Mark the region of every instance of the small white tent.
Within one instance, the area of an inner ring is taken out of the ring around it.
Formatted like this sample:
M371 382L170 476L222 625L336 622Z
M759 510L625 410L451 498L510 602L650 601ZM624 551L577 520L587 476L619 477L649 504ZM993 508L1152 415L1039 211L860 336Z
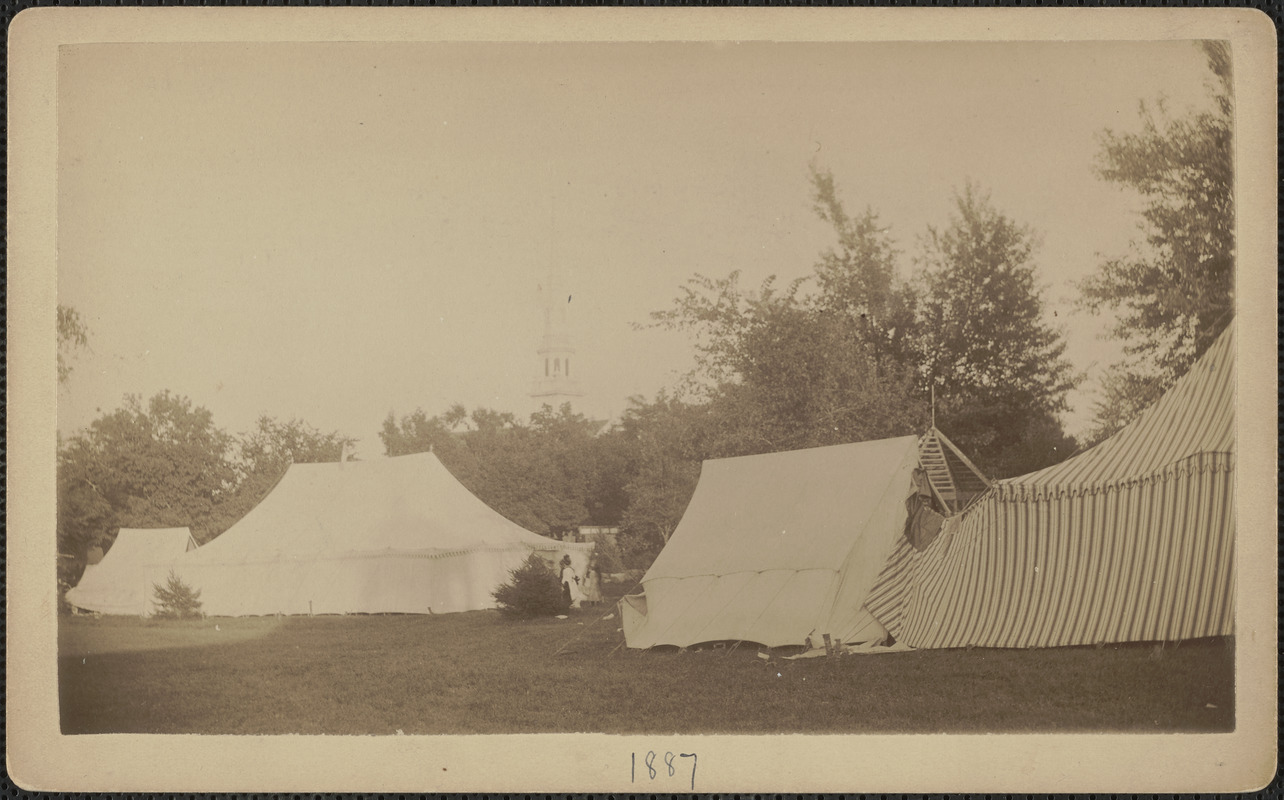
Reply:
M166 567L196 545L188 528L142 529L121 528L111 547L98 564L87 566L78 584L66 592L66 600L75 607L106 614L149 615L154 609L154 582L164 583Z
M883 640L887 632L864 608L865 599L913 516L907 502L921 491L935 493L937 506L949 511L985 488L985 479L970 471L945 439L934 430L921 441L915 436L770 454L705 461L695 493L677 529L642 580L644 594L626 597L622 606L625 635L629 647L682 646L717 640L751 641L769 646L819 644L825 634L844 642Z
M579 574L583 576L593 544L563 543L528 531L494 511L460 484L431 452L369 461L292 465L268 497L222 535L173 563L174 569L190 587L200 590L204 613L224 616L326 613L444 613L494 607L493 591L534 552L552 562L569 553Z

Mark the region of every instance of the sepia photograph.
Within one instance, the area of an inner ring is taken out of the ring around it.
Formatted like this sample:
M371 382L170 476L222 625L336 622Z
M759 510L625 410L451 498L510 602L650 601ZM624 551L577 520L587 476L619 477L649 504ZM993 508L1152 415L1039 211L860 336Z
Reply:
M18 40L44 87L32 104L56 133L35 163L31 272L43 271L38 328L13 334L14 368L34 362L45 421L19 419L38 456L30 537L10 519L10 651L16 615L34 624L42 733L73 751L108 753L131 742L308 750L310 759L348 742L418 766L363 789L688 791L888 788L857 764L926 737L973 773L937 773L922 789L1003 788L982 776L1007 741L1039 765L1062 736L1114 766L1088 777L1061 763L1051 786L1090 788L1127 764L1121 741L1170 752L1145 767L1160 782L1205 753L1209 786L1260 787L1274 774L1274 606L1244 615L1245 586L1273 595L1274 500L1245 522L1243 492L1275 489L1270 450L1252 431L1277 417L1273 383L1244 360L1275 355L1273 204L1274 162L1272 95L1248 71L1275 47L1265 16L1179 16L1180 36L957 36L726 32L658 35L648 26L582 33L570 14L530 28L426 15L419 33L301 35L296 28L195 27L143 38L122 17L77 17L85 32L40 49L42 16ZM170 783L119 767L99 784L82 774L36 788L227 788L235 779ZM527 745L575 762L583 777L523 777L492 762ZM825 745L758 785L714 754L731 747L760 766L813 739ZM274 773L263 755L260 789L359 788Z

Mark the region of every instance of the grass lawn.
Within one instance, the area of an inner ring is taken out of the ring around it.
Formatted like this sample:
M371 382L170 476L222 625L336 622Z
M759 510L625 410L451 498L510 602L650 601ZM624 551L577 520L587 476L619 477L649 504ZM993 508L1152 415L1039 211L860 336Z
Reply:
M926 651L798 660L761 660L755 646L685 652L612 650L622 641L617 619L599 620L609 609L573 611L570 620L507 621L493 611L433 616L377 616L214 619L183 622L148 621L134 618L63 617L59 637L62 729L65 733L374 734L442 734L560 732L652 733L887 733L912 732L1233 731L1233 645L1224 639L1165 646L1139 645L1033 650Z

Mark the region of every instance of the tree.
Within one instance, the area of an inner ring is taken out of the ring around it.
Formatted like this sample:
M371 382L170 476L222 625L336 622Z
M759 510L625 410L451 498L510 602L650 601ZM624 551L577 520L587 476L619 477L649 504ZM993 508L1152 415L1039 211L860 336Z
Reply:
M792 297L754 304L753 323L742 335L738 381L724 385L712 404L716 438L713 450L719 455L728 456L806 448L910 434L922 429L926 421L926 406L915 398L913 369L871 346L860 319L831 313L821 306Z
M739 271L735 270L723 278L713 278L697 273L679 288L679 294L670 308L650 313L652 326L685 332L692 337L695 351L695 366L683 379L679 392L697 399L709 399L720 385L739 380L743 358L741 347L744 335L754 323L753 312L756 305L769 302L774 292L774 275L765 282L757 298L747 296L739 286Z
M60 586L67 588L75 585L82 575L90 548L102 544L121 526L117 522L117 510L96 481L101 479L101 472L88 463L82 463L78 460L91 454L80 446L73 448L60 445L57 466L57 500L58 506L56 528L59 548L58 575Z
M621 425L617 423L601 431L593 441L595 471L592 488L588 500L588 524L599 526L619 526L630 501L626 488L636 470L637 454Z
M335 431L324 433L303 420L293 418L283 423L265 414L257 419L254 429L237 437L240 458L248 472L255 472L283 468L292 463L313 463L338 462L358 440Z
M165 585L153 584L153 593L157 607L155 617L165 619L178 619L197 618L203 616L201 611L200 590L189 587L171 568Z
M1001 477L1037 469L1068 455L1073 450L1056 417L1067 408L1066 395L1079 379L1063 356L1066 348L1061 333L1045 322L1042 296L1034 277L1035 232L1003 215L980 190L969 182L955 198L955 209L946 228L929 227L921 254L920 348L925 389L935 390L937 424L989 475ZM1033 445L1027 438L1037 432L1048 441ZM1048 453L1048 459L1028 457L1037 452Z
M703 459L708 456L707 426L709 415L708 405L690 405L661 391L654 401L647 403L640 397L630 398L630 405L623 415L619 430L635 455L633 469L624 488L628 503L621 519L620 546L625 565L634 568L645 568L654 560L677 526L695 490Z
M890 360L903 367L914 362L915 296L912 287L901 281L897 273L897 261L900 254L890 234L890 227L882 224L877 213L869 207L858 217L849 216L843 206L831 173L812 168L813 207L820 218L834 226L838 246L823 251L815 269L819 290L815 305L845 319L875 365L880 367Z
M1129 253L1107 259L1098 271L1080 284L1081 305L1092 313L1116 312L1117 318L1107 333L1124 344L1124 360L1113 365L1103 384L1105 399L1097 405L1095 438L1102 438L1128 422L1182 375L1227 326L1234 314L1235 218L1233 199L1233 136L1230 52L1225 42L1201 42L1211 74L1208 89L1209 108L1174 117L1162 98L1152 104L1140 103L1140 131L1122 133L1107 129L1101 133L1097 172L1102 179L1139 192L1146 204L1139 223L1142 239L1134 242Z
M529 431L533 450L551 461L551 470L547 473L546 484L541 493L545 510L539 516L551 531L568 532L591 519L595 490L599 488L602 460L598 437L604 426L603 422L591 419L575 411L569 403L565 403L555 410L547 404L531 415Z
M564 613L568 610L569 605L564 596L558 572L537 554L531 554L523 565L511 571L509 582L497 587L492 593L500 614L510 619L530 619L543 616L552 616Z
M710 403L712 452L719 456L743 455L901 435L918 428L925 417L925 404L912 397L913 368L895 357L883 333L859 314L845 313L831 296L802 294L804 280L795 281L782 291L776 289L774 277L767 279L755 294L741 291L736 271L724 278L714 280L698 274L688 282L672 308L651 315L659 326L693 332L697 349L697 367L686 383L699 389L692 397Z
M120 527L154 527L189 526L198 542L208 539L215 507L235 488L237 474L230 457L234 439L215 426L211 412L192 405L189 399L163 392L152 397L145 408L137 395L126 396L124 408L103 416L65 442L58 455L58 533L61 553L83 554L90 546L108 541Z
M822 252L811 274L779 288L773 275L755 291L742 290L736 270L719 279L698 274L688 281L670 308L652 314L653 324L693 335L697 364L682 386L683 395L710 404L711 451L718 456L743 455L896 436L922 430L927 420L927 400L916 393L918 359L914 290L897 275L898 249L872 207L853 217L845 210L831 173L811 168L813 208L835 231L835 244Z
M532 425L520 424L512 414L476 409L471 417L474 428L460 435L466 451L476 465L475 476L471 484L461 479L470 490L494 509L523 527L544 535L563 535L587 518L586 497L588 487L580 466L572 464L571 450L584 443L569 430L582 418L564 405L564 414L547 409L532 415Z
M88 347L88 331L78 311L71 307L58 304L56 311L57 349L57 376L59 385L65 384L73 370L69 362L77 350Z

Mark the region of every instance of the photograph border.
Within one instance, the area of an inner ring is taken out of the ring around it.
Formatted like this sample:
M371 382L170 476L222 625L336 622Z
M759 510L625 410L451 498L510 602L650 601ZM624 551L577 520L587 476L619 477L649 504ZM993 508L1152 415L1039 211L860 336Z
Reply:
M1124 9L528 8L407 9L37 8L18 13L10 25L8 103L8 249L7 765L11 779L25 789L50 791L691 792L683 781L630 783L630 754L651 750L700 754L696 792L1197 792L1254 790L1267 784L1275 773L1277 733L1277 466L1275 438L1255 433L1277 417L1277 342L1276 43L1274 22L1261 12L1243 9ZM59 731L55 584L56 282L57 75L60 46L92 42L783 41L1137 41L1216 38L1232 43L1236 110L1238 397L1237 482L1236 730L1228 734L751 735L273 736L64 735Z

